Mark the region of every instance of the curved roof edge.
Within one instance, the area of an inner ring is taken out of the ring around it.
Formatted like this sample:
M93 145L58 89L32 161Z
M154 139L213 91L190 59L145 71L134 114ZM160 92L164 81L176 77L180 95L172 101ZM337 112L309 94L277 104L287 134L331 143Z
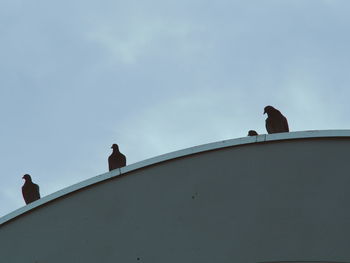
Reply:
M48 195L36 201L18 209L0 218L0 226L5 223L19 216L28 212L33 209L43 205L68 194L84 188L86 187L129 172L169 160L194 154L228 147L251 144L254 143L261 143L275 141L290 140L311 138L324 138L331 137L335 138L344 137L350 137L350 130L312 130L310 131L302 131L285 133L269 134L264 134L256 136L250 136L234 139L225 140L196 146L172 152L151 158L99 175L75 184Z

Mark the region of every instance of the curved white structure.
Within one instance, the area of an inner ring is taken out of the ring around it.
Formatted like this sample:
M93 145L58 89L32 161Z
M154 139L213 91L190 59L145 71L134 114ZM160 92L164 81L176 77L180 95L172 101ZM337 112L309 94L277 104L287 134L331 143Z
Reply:
M348 190L350 183L349 166L350 130L335 130L286 133L256 136L218 142L186 149L157 157L97 176L57 192L19 209L0 219L0 256L8 262L153 262L190 262L267 262L290 261L329 261L350 262L350 194Z

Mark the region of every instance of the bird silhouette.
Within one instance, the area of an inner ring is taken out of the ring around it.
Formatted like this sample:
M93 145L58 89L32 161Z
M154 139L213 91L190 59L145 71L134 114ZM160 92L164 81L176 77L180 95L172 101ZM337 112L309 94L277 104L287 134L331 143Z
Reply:
M109 171L122 167L126 166L126 159L125 155L120 152L117 144L113 144L111 148L113 149L113 151L111 155L110 155L108 159L109 167Z
M289 132L289 128L287 118L282 115L280 111L271 106L266 106L264 109L264 114L267 113L268 117L266 120L266 129L269 134L274 133Z
M37 184L33 183L30 175L28 174L26 174L21 178L25 180L25 182L23 186L22 187L22 193L25 203L28 204L37 200L40 199L39 187Z
M248 136L256 136L259 134L254 130L249 130L248 132Z

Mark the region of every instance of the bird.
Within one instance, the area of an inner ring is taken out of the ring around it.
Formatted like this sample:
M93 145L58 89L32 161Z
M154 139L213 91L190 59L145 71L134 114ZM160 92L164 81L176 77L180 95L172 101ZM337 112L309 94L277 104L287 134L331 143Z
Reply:
M108 159L109 167L109 171L126 166L126 158L124 154L123 154L119 151L119 147L117 144L113 144L111 147L113 150L112 154L110 155Z
M264 114L267 113L268 117L266 120L266 129L269 134L274 133L289 132L289 129L288 122L285 116L282 115L280 111L276 109L272 106L266 106L264 109Z
M21 178L25 180L25 182L23 186L22 187L22 193L25 203L28 204L40 199L40 196L39 187L37 184L33 183L30 175L28 174L26 174Z
M259 134L254 130L249 130L248 132L248 136L256 136Z

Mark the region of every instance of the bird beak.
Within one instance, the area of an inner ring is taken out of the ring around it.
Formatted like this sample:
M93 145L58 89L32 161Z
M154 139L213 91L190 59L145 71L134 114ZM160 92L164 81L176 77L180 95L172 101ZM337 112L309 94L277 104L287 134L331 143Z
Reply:
M266 114L266 110L264 110L263 114Z

